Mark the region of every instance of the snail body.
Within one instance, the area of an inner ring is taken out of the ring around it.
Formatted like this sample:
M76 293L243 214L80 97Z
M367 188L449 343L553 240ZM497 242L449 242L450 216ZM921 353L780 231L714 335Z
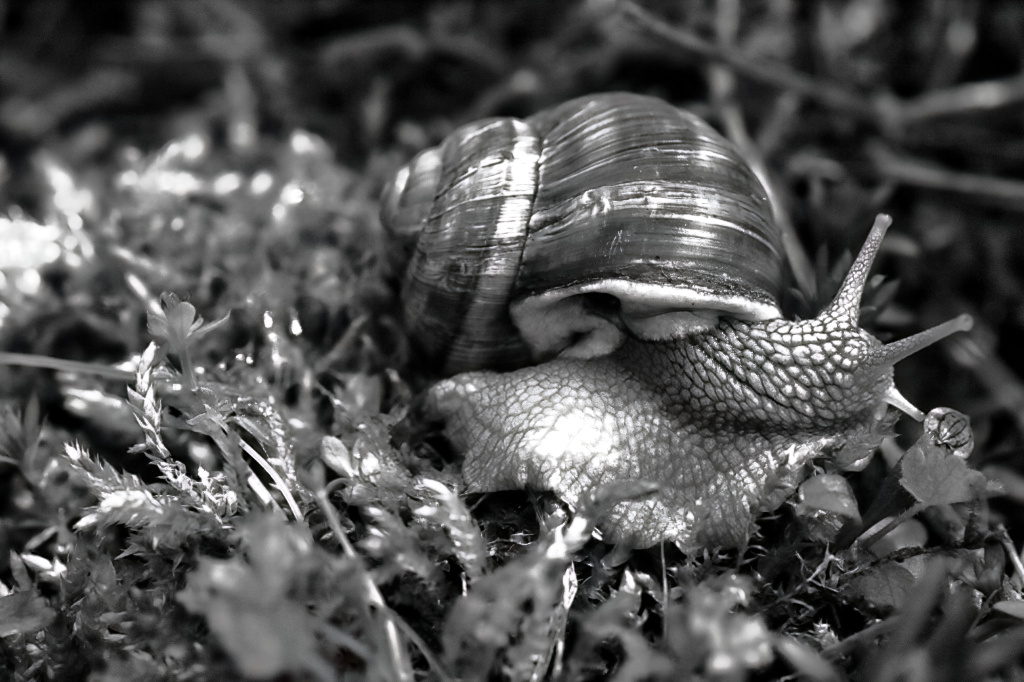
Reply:
M660 487L652 496L618 503L602 524L606 539L643 547L668 539L685 549L742 545L749 537L755 516L778 507L799 483L808 461L871 426L886 402L922 417L894 388L892 369L898 359L971 324L966 315L887 346L857 326L860 299L870 266L890 221L880 216L833 302L816 318L800 321L781 320L774 302L782 267L781 246L762 187L734 149L702 121L651 98L623 93L574 100L525 122L502 119L458 130L437 152L423 154L400 176L385 201L384 219L400 235L422 230L406 283L407 321L414 337L426 338L427 353L449 376L427 391L427 411L445 421L445 435L464 456L463 474L470 492L526 487L553 491L572 506L596 486L622 481L650 480ZM533 193L519 175L519 148L528 148L523 165L536 168ZM506 151L478 154L482 136ZM492 136L495 127L531 138ZM517 231L503 221L511 216L527 229Z

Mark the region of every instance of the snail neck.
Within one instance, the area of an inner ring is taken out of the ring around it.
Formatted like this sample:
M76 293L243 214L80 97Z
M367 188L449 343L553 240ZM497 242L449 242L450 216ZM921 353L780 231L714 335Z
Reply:
M620 349L620 359L638 379L660 391L678 414L716 426L771 433L776 432L826 432L871 420L893 384L892 367L863 361L872 358L882 343L856 326L826 326L821 318L797 322L780 320L752 323L726 319L712 329L681 339L658 342L631 340Z
M847 426L868 423L886 402L921 420L925 415L900 395L893 384L893 366L902 359L954 333L971 329L971 317L963 315L904 339L885 345L857 326L860 303L870 267L892 219L879 214L864 245L831 304L815 318L801 321L777 319L751 323L727 318L713 328L676 340L653 342L628 341L621 350L626 369L664 393L677 414L712 423L759 430L763 433L798 431L827 433Z
M770 433L795 431L827 433L870 422L886 402L920 420L925 416L897 392L892 378L895 363L951 334L971 328L971 319L964 315L904 339L886 345L855 325L854 316L827 310L816 318L801 321L773 320L751 323L728 318L712 328L680 339L645 341L631 338L618 350L615 361L670 402L678 415L710 424Z

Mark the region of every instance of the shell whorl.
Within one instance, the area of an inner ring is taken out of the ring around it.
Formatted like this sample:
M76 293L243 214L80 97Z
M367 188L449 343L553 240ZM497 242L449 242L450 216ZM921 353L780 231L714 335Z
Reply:
M611 93L572 100L527 119L490 119L458 128L438 147L423 152L399 173L384 199L383 220L393 232L410 240L419 233L403 293L409 333L439 373L450 374L477 368L510 369L560 353L584 357L609 352L621 342L624 328L642 339L674 338L711 325L719 314L754 320L777 317L776 295L782 278L782 248L764 189L736 150L705 122L660 100L626 93Z

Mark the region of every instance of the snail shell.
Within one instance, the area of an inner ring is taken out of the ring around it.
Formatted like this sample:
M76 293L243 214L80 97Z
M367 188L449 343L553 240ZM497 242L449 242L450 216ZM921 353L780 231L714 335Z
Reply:
M437 147L422 152L400 171L383 197L383 222L404 241L417 240L403 292L407 326L430 366L447 375L480 368L511 369L555 356L588 357L605 354L619 346L626 333L648 340L675 338L712 326L722 314L751 321L779 317L777 298L783 271L783 250L765 190L734 147L699 118L655 98L627 93L609 93L572 100L526 119L498 118L468 124L454 131Z

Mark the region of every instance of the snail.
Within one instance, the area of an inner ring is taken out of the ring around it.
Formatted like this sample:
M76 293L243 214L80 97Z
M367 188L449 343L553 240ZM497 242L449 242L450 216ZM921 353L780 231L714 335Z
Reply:
M444 434L464 456L463 473L469 493L521 488L551 490L572 507L596 487L618 481L651 481L659 487L655 494L618 503L601 523L604 540L642 547L673 540L684 552L710 546L740 547L750 538L757 515L778 508L800 483L809 462L872 426L890 404L921 420L923 416L893 386L893 366L899 360L972 323L966 314L911 337L885 345L858 326L860 300L869 269L891 219L880 215L833 301L815 319L783 320L777 304L785 254L765 190L736 149L701 119L656 98L626 93L611 93L575 99L526 119L500 118L467 124L400 170L382 198L382 220L400 241L415 244L403 290L407 326L426 364L445 377L426 391L427 414L445 421Z

